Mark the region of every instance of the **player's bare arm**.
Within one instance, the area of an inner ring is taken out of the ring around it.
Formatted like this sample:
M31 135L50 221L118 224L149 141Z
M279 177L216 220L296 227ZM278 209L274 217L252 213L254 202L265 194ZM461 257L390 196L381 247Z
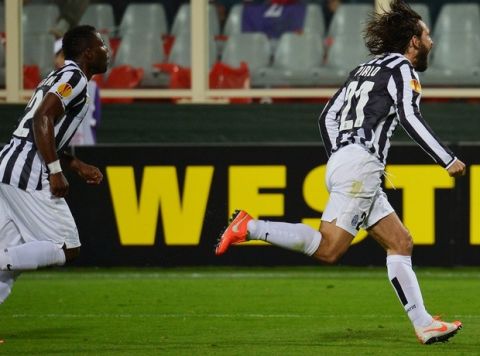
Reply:
M48 166L58 161L55 142L54 129L54 125L57 120L63 116L64 110L60 100L55 94L47 93L33 117L33 124L34 140L39 152ZM55 171L49 175L50 189L53 195L57 197L64 197L68 192L69 185L60 168L60 171Z
M66 152L64 152L61 157L62 166L63 165L72 171L78 174L86 183L91 184L100 184L103 179L103 175L100 170L96 167L92 165L86 163L75 157L71 155Z
M464 176L466 173L466 166L463 162L458 159L456 159L454 163L447 169L448 172L451 177L455 177Z

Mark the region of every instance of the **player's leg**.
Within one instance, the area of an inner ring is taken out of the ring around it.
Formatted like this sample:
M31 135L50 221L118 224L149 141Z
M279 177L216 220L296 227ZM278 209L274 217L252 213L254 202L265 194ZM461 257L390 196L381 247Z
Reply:
M336 220L330 222L322 220L320 230L323 238L322 239L319 247L313 255L314 258L324 263L333 264L337 262L344 253L348 250L355 235L336 225Z
M350 245L354 235L337 226L334 221L332 222L322 221L320 231L314 229L307 225L299 223L274 222L270 221L253 219L246 211L238 211L234 215L230 224L223 232L219 243L216 249L216 255L223 254L230 245L247 241L248 240L259 240L264 241L279 247L303 253L309 256L312 256L322 262L330 264L336 262L346 251Z
M422 343L430 343L438 341L443 341L454 335L461 326L461 322L448 323L434 319L426 310L419 285L415 273L412 268L411 256L413 247L412 237L402 223L394 211L381 219L368 229L370 235L383 246L387 253L387 263L388 277L397 295L416 331L417 336Z
M254 220L246 211L241 211L234 215L230 224L222 233L216 249L216 255L223 254L231 244L243 242L247 240L263 240L280 247L304 253L326 263L334 263L343 255L350 245L360 226L369 211L373 198L381 183L380 177L384 166L374 157L361 147L346 147L336 153L328 162L326 176L327 188L331 193L326 207L322 217L320 232L304 224L296 224L258 220ZM352 155L357 158L352 160Z
M0 271L0 304L4 302L8 297L11 293L15 280L17 279L21 272L16 271Z
M0 271L13 271L34 270L42 267L58 265L62 265L66 262L65 253L59 246L52 242L48 241L32 241L16 246L7 248L0 252Z
M66 262L66 256L63 247L70 249L78 248L80 244L76 226L67 204L64 199L52 198L49 192L38 191L34 192L26 192L7 185L0 184L0 190L8 205L10 214L24 241L21 245L10 247L0 252L0 270L16 271L29 270L47 266L62 265Z
M230 245L240 243L249 240L262 240L283 248L301 252L310 255L314 254L320 244L321 237L321 233L307 225L303 224L294 224L282 222L276 222L253 219L247 212L243 211L236 211L233 215L228 226L223 230L215 252L217 255L221 255L227 250Z
M17 245L23 242L20 233L9 217L8 209L5 209L5 205L0 193L0 251L2 251L6 248ZM11 293L14 282L21 272L5 271L0 271L0 304L4 302Z
M387 267L389 279L410 319L414 325L423 326L427 325L432 322L432 317L425 309L419 285L415 274L412 268L411 256L413 247L412 239L409 233L401 222L396 213L393 212L379 221L372 227L368 230L370 235L383 246L387 253Z

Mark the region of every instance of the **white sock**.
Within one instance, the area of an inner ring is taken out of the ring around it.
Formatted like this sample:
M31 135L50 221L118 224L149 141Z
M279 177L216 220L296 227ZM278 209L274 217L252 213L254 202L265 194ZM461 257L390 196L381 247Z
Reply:
M320 245L321 235L319 231L315 230L309 226L304 224L295 224L279 222L275 222L260 220L250 220L247 226L250 240L262 240L281 247L303 253L310 256L314 254Z
M388 276L407 314L414 326L428 326L433 320L432 316L426 311L418 282L415 274L412 268L411 257L409 256L395 255L389 255L387 258L387 264Z
M33 270L42 267L56 265L63 265L66 261L64 251L53 243L48 241L35 241L12 247L6 248L2 251L0 251L0 270L5 271L10 271Z
M4 302L10 294L13 286L13 284L20 273L19 272L5 271L0 271L0 304Z

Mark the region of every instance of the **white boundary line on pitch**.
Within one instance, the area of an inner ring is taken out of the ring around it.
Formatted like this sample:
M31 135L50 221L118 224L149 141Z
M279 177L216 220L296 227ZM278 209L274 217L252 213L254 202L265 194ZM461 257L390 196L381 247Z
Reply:
M346 271L332 272L313 271L309 272L251 272L146 272L119 272L105 273L101 272L97 273L93 272L73 272L74 277L80 279L111 279L115 280L130 279L157 279L161 280L176 279L245 279L273 279L296 278L324 279L333 278L370 278L374 277L381 278L387 278L386 269L385 271L359 272ZM416 272L424 278L434 278L461 279L476 280L480 281L480 273L450 272L423 272L419 270ZM29 273L24 277L33 280L56 279L72 279L72 274L59 271L60 272L41 272Z
M39 314L21 313L23 314L3 314L1 318L11 318L15 319L30 318L52 318L65 319L114 318L118 319L141 318L177 319L200 318L209 318L232 319L244 318L261 319L278 319L282 318L291 319L320 319L324 318L335 319L349 319L353 318L364 319L400 319L402 315L398 315L360 314L348 314L343 315L335 314L321 314L317 315L305 314L270 314L248 313L225 314L207 313L196 314L180 313L129 314L115 314L101 313L97 314L93 313L83 314L59 314L55 313ZM475 319L480 319L480 315L453 315L452 318Z

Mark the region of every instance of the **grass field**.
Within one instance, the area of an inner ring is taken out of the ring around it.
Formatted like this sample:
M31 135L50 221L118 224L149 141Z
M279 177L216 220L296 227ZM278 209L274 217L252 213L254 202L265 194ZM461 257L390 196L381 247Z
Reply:
M0 354L25 355L65 355L80 354L103 355L385 355L480 355L480 269L422 269L417 271L427 308L433 313L439 313L446 319L461 319L465 328L448 343L425 346L418 343L408 320L387 280L385 268L319 268L243 268L239 269L213 268L183 269L62 269L26 273L19 278L9 299L0 308Z

